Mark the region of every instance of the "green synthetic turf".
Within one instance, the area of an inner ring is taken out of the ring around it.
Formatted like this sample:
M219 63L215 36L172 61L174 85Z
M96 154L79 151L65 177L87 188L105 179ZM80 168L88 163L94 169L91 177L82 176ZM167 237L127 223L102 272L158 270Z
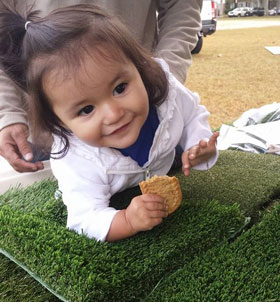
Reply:
M262 206L279 196L280 183L279 176L280 167L279 156L256 155L233 151L223 151L217 164L210 172L192 172L190 177L184 177L178 173L184 198L182 206L165 220L163 224L151 231L142 233L132 238L114 244L98 243L65 229L66 211L61 201L54 198L56 182L44 181L23 190L11 190L0 197L0 246L40 277L53 290L72 301L136 301L149 295L158 283L193 259L233 235L244 222L243 212L247 215L257 215ZM117 195L112 199L112 204L119 208L126 206L132 196L139 193L139 189L135 188ZM4 299L3 302L13 301Z
M14 188L8 191L0 196L0 207L5 206L22 213L34 214L42 219L54 222L62 225L66 224L67 213L66 208L61 200L62 199L55 200L55 194L57 187L56 181L48 180L43 180L32 185L24 189Z
M224 204L230 205L235 203L239 204L241 209L244 211L246 216L251 216L255 219L258 218L258 214L262 207L280 196L280 156L246 153L238 151L221 151L217 164L209 172L201 171L192 171L191 175L187 178L179 176L182 189L187 199L195 200L200 200L201 196L209 198L209 200L215 199Z
M57 302L61 301L38 283L38 282L22 269L3 255L0 253L0 302ZM55 190L57 186L55 182L44 181L25 189L25 190L12 189L0 197L0 204L9 204L12 208L17 209L23 212L41 212L41 215L50 219L55 219L60 217L61 222L65 223L66 212L61 202L56 202L52 194ZM50 194L46 194L45 190L48 190ZM26 201L28 197L28 203Z
M129 239L113 244L101 243L76 234L75 232L66 230L63 222L65 213L61 207L61 201L57 201L52 197L56 186L52 183L44 182L35 185L22 192L12 192L3 196L2 205L0 211L0 246L41 278L48 286L59 294L72 301L134 301L145 296L151 291L161 278L180 267L187 261L223 240L232 236L244 224L244 219L237 206L229 207L221 205L214 201L188 202L183 204L178 211L168 217L162 224L151 231L142 233ZM33 207L27 204L37 202L43 206ZM33 199L30 203L30 195ZM49 194L49 198L44 197Z
M19 267L1 254L0 255L0 301L3 302L59 302L60 300L53 295L43 287L39 286L38 282L26 273Z
M232 235L240 226L243 222L243 218L236 207L230 207L221 206L214 202L207 203L185 204L177 215L170 216L162 225L152 231L143 233L133 238L112 244L97 242L69 231L59 224L41 219L41 217L34 214L21 213L4 205L0 211L0 244L2 248L9 252L18 260L39 276L43 281L59 294L72 301L133 301L138 298L145 296L165 274L178 268L197 254L216 244L224 238Z
M160 301L177 302L192 302L196 301L205 302L215 302L219 301L228 302L274 302L279 301L280 280L280 209L279 205L271 212L266 214L261 222L257 224L231 244L226 244L209 250L203 255L197 257L169 277L165 279L145 301L148 302Z

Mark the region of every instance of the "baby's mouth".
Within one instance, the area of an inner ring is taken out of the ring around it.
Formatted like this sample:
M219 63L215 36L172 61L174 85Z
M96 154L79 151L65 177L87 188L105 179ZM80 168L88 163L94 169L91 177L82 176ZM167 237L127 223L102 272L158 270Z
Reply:
M129 122L125 124L111 132L109 135L119 134L120 133L127 129L131 122Z

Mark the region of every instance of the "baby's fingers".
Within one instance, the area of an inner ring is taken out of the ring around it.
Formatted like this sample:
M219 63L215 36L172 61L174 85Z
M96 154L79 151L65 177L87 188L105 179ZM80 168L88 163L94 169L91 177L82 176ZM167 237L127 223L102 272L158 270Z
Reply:
M141 197L144 202L157 202L164 203L164 199L159 195L158 194L154 194L148 193L150 194L142 194Z
M162 211L168 211L168 207L165 201L161 202L145 202L145 207L150 211L157 211L155 212Z
M144 205L147 211L148 209L149 213L148 217L154 218L161 217L161 218L169 216L168 215L168 207L165 200L160 196L156 194L145 194L141 195L144 197Z
M185 151L184 153L183 151L182 158L182 171L187 177L190 173L190 171L191 167L189 155L190 151Z
M189 154L188 156L189 162L194 161L192 160L196 159L200 152L201 145L199 144L200 145L196 145L189 149ZM204 143L205 142L207 147L207 143L208 142L202 140L200 143L203 145Z
M215 146L217 142L217 139L219 135L219 132L218 131L214 133L213 134L210 138L208 144L211 146Z

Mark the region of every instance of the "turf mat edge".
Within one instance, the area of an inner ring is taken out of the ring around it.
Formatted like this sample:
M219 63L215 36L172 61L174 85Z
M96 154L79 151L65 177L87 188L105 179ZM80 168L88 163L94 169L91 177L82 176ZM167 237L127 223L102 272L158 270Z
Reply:
M9 260L13 262L27 273L35 280L38 282L46 289L60 300L64 302L68 302L70 301L63 299L65 298L61 296L54 291L53 291L51 287L50 287L40 278L30 270L22 263L16 259L9 253L5 250L0 247L0 253L4 256L8 258Z

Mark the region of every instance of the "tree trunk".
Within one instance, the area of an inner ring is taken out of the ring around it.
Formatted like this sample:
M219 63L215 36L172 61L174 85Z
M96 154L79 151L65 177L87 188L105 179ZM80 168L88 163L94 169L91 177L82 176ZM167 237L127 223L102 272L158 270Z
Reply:
M264 0L264 13L267 17L268 13L268 0Z
M280 0L277 0L277 13L280 9Z

